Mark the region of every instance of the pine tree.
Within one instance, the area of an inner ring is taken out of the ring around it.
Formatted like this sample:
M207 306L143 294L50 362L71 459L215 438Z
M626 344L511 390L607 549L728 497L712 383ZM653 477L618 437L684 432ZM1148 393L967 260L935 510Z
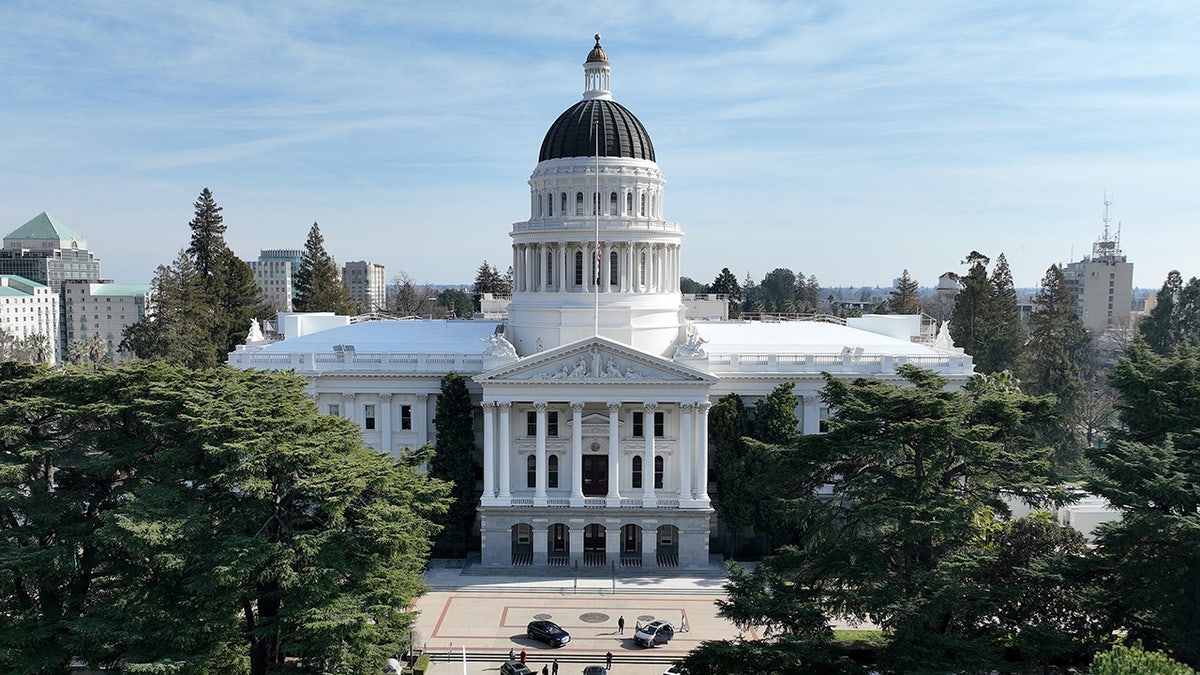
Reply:
M454 555L462 556L469 549L478 498L475 488L475 457L474 410L465 381L454 371L442 377L440 394L437 400L434 419L436 434L435 454L430 466L430 476L452 483L452 503L438 547Z
M501 296L510 295L512 291L511 272L509 281L502 277L495 266L484 260L477 271L472 290L472 295L476 311L481 310L481 301L484 294L491 294L495 296Z
M1138 325L1140 337L1158 354L1166 356L1183 346L1200 344L1200 279L1193 277L1185 284L1179 271L1171 271L1156 297L1157 304Z
M1006 370L1015 371L1025 338L1015 289L1010 269L1003 252L998 257L990 279L992 295L987 314L985 331L979 353L974 355L977 371L984 373L994 373Z
M970 265L967 275L958 277L958 281L962 288L956 296L950 320L950 332L956 346L960 347L969 355L976 356L981 352L986 336L993 295L993 288L988 278L987 267L991 258L976 251L972 251L963 263Z
M736 277L726 266L720 272L709 287L709 292L715 294L726 294L729 304L729 318L734 319L739 317L743 295L741 287Z
M1056 434L1048 439L1056 451L1055 460L1057 467L1069 469L1077 468L1082 445L1077 426L1084 390L1084 377L1092 355L1091 337L1076 313L1074 297L1059 266L1051 265L1042 281L1042 287L1033 299L1035 307L1028 317L1029 337L1021 370L1022 390L1034 395L1052 394L1056 397L1059 422Z
M909 276L908 270L904 269L901 276L896 280L894 290L889 292L887 307L888 311L893 314L919 314L923 312L923 307L919 298L919 284Z
M344 315L354 314L354 307L350 300L349 294L342 282L341 273L335 261L326 250L318 223L314 222L310 229L295 280L295 293L293 305L297 312L331 312Z
M187 252L198 274L204 279L212 279L218 272L218 265L227 246L224 239L224 234L226 230L221 213L223 209L217 205L209 188L205 187L194 204L195 214L189 225L192 231L190 243Z

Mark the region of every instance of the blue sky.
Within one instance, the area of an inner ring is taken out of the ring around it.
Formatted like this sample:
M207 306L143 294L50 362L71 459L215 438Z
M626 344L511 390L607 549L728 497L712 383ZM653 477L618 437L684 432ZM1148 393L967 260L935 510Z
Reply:
M104 276L126 283L146 282L186 244L194 199L208 185L224 210L228 241L239 255L253 259L261 248L300 248L314 220L338 261L371 259L420 283L469 283L482 260L507 267L511 223L528 218L528 180L547 126L583 93L582 63L598 31L612 63L612 94L648 127L667 183L663 210L685 230L683 274L707 283L725 266L742 279L782 267L817 277L823 285L887 285L904 269L926 286L974 250L1008 257L1018 286L1036 286L1048 265L1079 258L1101 233L1105 192L1139 287L1158 287L1169 270L1200 274L1200 2L762 2L758 1L610 2L186 2L127 0L82 2L0 2L0 228L6 234L43 210L79 231L102 260Z

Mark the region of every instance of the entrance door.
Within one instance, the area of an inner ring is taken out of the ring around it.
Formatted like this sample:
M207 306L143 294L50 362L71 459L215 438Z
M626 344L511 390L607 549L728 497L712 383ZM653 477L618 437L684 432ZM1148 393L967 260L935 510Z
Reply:
M604 525L594 524L586 526L584 530L584 542L583 544L585 552L598 552L603 553L605 550L605 544L606 534Z
M584 496L608 496L608 455L584 455L582 463L582 488Z

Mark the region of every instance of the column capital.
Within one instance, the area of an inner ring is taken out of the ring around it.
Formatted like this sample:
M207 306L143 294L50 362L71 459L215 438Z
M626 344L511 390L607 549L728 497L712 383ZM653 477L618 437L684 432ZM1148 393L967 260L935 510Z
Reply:
M812 394L807 394L799 397L803 402L804 404L809 405L816 403L819 399L819 396Z
M611 401L606 404L609 411L614 412L618 412L621 407L621 402L615 402Z
M576 413L582 412L585 403L577 401L570 402L570 406L573 412Z
M484 410L493 410L498 406L497 402L493 401L484 401L480 404Z
M540 413L547 411L548 407L548 403L545 401L535 401L534 406L535 410Z
M353 393L347 393L343 395L343 400L348 403L353 403L357 395Z
M696 404L699 412L706 415L713 404L710 402L705 401Z
M392 393L382 393L378 396L382 402L389 403L392 398Z
M682 412L689 413L695 411L699 404L692 402L682 402L680 405Z
M649 412L653 412L657 409L658 405L657 400L652 402L644 402L643 405L644 409Z
M511 409L512 403L509 401L500 401L495 403L502 413L507 413Z

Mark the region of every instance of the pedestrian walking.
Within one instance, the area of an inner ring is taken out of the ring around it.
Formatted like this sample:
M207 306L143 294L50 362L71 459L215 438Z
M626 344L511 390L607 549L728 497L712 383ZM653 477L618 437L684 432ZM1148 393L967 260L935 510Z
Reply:
M618 624L619 634L623 634L624 629L625 625L625 621L623 615L621 615L618 620Z
M549 670L548 665L543 665L542 671L542 675L549 675Z
M558 675L559 669L559 665L556 657L553 661L551 671L551 675Z
M613 655L611 651L606 652L606 670L611 670L612 666Z
M527 663L526 662L526 657L527 659L526 651L523 649L520 653L520 662L523 664Z
M516 657L515 653L514 648L510 648L510 650L508 654L508 660L514 660Z

